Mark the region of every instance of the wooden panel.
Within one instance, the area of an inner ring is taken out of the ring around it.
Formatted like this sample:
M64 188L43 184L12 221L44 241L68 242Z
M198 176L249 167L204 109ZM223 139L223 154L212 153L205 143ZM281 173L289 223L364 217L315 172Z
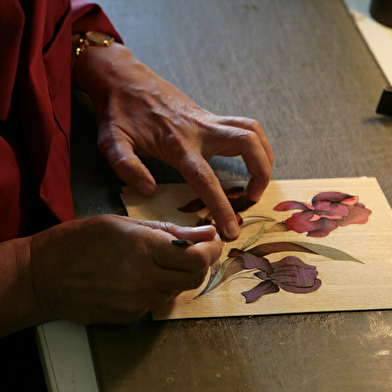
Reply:
M274 222L261 222L245 227L236 241L225 243L220 260L223 264L231 248L242 248L245 242L264 226L266 231L275 224L290 217L295 211L278 212L272 209L280 202L290 200L310 203L312 197L321 192L336 191L359 196L359 201L373 212L366 224L353 224L343 227L339 227L324 238L307 237L305 232L301 234L291 231L265 233L253 246L264 243L282 241L298 241L331 247L344 252L365 264L341 259L333 260L323 255L300 252L279 252L266 256L272 263L290 255L298 257L306 263L317 267L318 277L323 283L317 291L305 294L295 294L281 290L277 293L266 295L252 303L245 303L245 299L241 292L249 290L262 281L253 274L259 270L252 270L245 274L246 269L233 276L217 288L199 297L198 296L208 283L209 275L198 289L182 293L172 302L164 304L153 312L154 319L188 318L311 312L369 309L383 309L392 307L392 298L389 294L392 290L392 212L375 178L357 178L355 179L329 179L272 181L260 202L241 214L244 218L250 216L267 216L273 218ZM123 197L129 216L140 219L168 221L181 225L194 226L199 219L209 213L207 208L197 213L184 213L176 209L197 197L192 189L186 184L159 184L157 194L151 199L143 198L128 188L124 189ZM230 183L224 187L230 187L241 183Z

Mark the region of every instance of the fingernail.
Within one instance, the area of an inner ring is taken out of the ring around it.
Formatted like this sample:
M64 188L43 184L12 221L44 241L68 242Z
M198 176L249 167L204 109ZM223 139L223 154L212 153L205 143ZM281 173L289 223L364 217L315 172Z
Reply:
M192 227L192 231L205 231L210 228L214 226L210 225L201 225L203 226Z
M234 239L238 237L240 233L240 230L236 221L231 221L227 224L226 229L227 232L226 236L231 239Z
M155 186L152 184L146 181L143 181L139 183L137 187L140 192L145 196L149 197L153 194L155 190Z

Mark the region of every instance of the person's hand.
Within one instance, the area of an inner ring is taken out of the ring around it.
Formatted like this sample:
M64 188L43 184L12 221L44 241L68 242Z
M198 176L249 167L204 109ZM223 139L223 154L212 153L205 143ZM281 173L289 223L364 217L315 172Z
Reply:
M45 319L62 318L85 324L100 323L128 323L140 317L161 302L174 297L182 291L197 288L203 281L210 265L219 258L222 245L214 227L210 226L195 228L180 227L169 223L134 220L126 217L106 215L83 221L74 221L61 224L31 237L30 246L30 259L34 291ZM195 245L177 246L171 243L172 239L187 239L195 241Z
M161 78L140 62L121 44L114 44L107 48L89 47L77 61L74 70L74 81L90 95L97 109L99 150L106 159L118 177L144 195L149 196L154 192L156 185L152 175L139 159L140 157L161 159L179 171L187 182L191 185L209 208L222 234L227 238L234 239L239 235L239 227L232 208L208 162L211 157L216 155L231 156L242 155L251 177L247 190L248 198L252 201L258 201L270 180L273 161L273 151L259 123L247 118L218 116L202 109L172 85Z

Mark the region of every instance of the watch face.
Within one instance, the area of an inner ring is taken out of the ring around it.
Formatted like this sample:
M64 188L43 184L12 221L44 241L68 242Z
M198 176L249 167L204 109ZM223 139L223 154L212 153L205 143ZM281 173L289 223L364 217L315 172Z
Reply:
M104 45L108 46L114 41L114 37L102 32L90 31L89 31L85 33L85 37L90 43L92 45L104 46Z

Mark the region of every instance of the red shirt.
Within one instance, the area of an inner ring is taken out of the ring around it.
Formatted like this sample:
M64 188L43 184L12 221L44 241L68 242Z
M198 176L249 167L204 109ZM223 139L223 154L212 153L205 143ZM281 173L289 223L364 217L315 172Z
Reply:
M0 0L0 46L2 57L0 61L0 241L15 238L26 233L29 218L38 209L47 226L53 223L73 219L73 207L69 180L70 170L70 147L69 143L71 115L71 34L91 30L106 32L121 40L117 33L98 5L88 3L82 0Z

